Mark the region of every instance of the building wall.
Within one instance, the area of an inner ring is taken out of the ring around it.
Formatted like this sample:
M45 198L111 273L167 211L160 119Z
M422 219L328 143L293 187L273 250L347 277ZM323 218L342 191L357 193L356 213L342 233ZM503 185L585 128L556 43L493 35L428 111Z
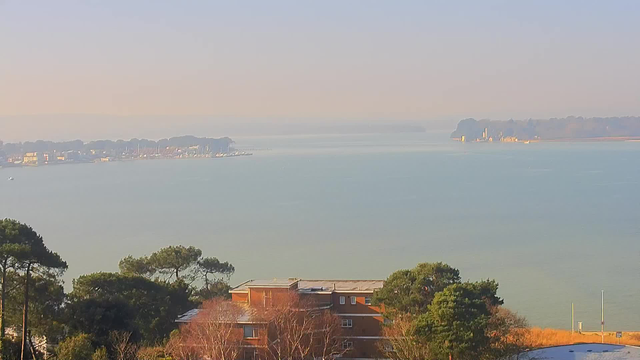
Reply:
M272 304L276 304L283 301L290 294L290 290L285 288L250 288L248 297L250 306L258 307L265 306L271 306Z
M365 304L365 298L371 298L372 300L373 294L371 293L345 293L339 292L332 294L332 301L334 310L339 313L360 314L379 314L381 311L380 307ZM340 304L340 297L344 296L345 300L345 305ZM356 304L352 306L351 300L354 296L356 299Z
M383 357L378 345L381 338L384 319L381 315L381 307L365 304L365 299L373 297L373 292L333 292L329 294L301 294L302 297L309 299L319 305L331 305L331 309L342 319L350 319L352 327L342 327L345 342L351 343L353 347L344 354L342 358L379 358ZM294 289L278 288L249 288L248 293L232 293L232 300L249 304L250 306L259 307L264 306L270 302L275 303L287 296ZM255 349L259 353L266 350L259 348L267 345L267 330L264 326L259 330L261 331L259 339L245 339L244 344L249 354ZM345 297L345 304L340 304L340 296ZM246 358L243 352L240 359L251 360ZM351 304L351 298L355 298L355 304Z
M353 345L352 349L347 351L341 358L371 358L378 359L383 358L382 354L378 348L378 339L348 339Z
M232 301L235 302L248 302L248 293L232 293Z

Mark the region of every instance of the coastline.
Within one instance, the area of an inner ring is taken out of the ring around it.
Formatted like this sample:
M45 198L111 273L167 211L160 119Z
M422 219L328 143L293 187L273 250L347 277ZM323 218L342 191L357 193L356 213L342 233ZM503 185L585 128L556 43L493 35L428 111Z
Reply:
M22 164L12 164L13 163L0 164L0 169L30 168L34 168L52 166L67 165L90 164L101 164L119 162L149 161L158 160L182 160L205 159L215 159L239 157L252 156L253 153L240 152L238 153L233 153L220 155L208 156L171 157L147 157L133 158L111 159L107 161L103 161L99 159L91 161L90 160L82 161L83 160L75 161L67 161L53 162L41 164L30 164L26 165ZM10 164L8 167L7 164Z
M498 140L494 141L479 141L475 140L467 141L463 141L459 138L451 138L451 140L467 143L526 143L524 144L533 143L556 143L560 142L567 143L574 142L578 143L591 142L640 142L640 136L635 137L602 137L580 138L569 138L547 139L533 139L531 140L519 139L512 141L502 141Z

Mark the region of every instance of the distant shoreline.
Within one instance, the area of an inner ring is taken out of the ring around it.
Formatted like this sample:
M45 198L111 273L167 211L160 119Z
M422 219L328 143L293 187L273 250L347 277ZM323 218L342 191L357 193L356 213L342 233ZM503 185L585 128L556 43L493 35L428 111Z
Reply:
M472 142L493 142L558 141L566 142L571 141L582 142L593 141L631 141L640 140L640 116L596 118L570 117L559 119L555 118L544 120L509 120L505 121L495 120L476 120L472 118L461 120L450 137Z
M640 136L636 137L602 137L580 138L569 138L547 139L543 139L525 140L519 139L512 141L479 141L475 140L467 141L463 141L466 143L483 143L487 142L504 143L556 143L561 142L565 143L574 142L640 142ZM461 141L460 138L452 138L452 140L457 141Z

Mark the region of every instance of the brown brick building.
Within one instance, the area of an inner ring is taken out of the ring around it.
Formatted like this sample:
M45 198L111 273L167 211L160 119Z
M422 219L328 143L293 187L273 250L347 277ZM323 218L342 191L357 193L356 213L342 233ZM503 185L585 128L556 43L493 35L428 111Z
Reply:
M319 308L329 309L340 318L344 337L342 345L345 352L342 358L349 359L374 359L383 357L378 349L378 343L381 339L381 327L384 321L380 308L372 305L372 298L374 291L382 287L383 280L313 280L291 279L272 279L268 280L252 280L244 282L231 290L232 301L248 305L247 309L271 306L294 290L302 297L313 303ZM266 331L264 324L252 322L250 314L238 320L238 326L242 328L244 336L243 344L244 350L241 356L242 360L255 360L261 357L260 348L264 348L268 342ZM196 315L197 309L183 315L177 322L187 322Z

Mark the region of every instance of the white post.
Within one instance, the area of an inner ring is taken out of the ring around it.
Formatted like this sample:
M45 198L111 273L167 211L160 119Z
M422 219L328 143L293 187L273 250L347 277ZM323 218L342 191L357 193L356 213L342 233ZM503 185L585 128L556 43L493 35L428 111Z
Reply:
M571 303L571 333L573 336L574 332L574 303Z
M602 290L601 293L601 342L604 343L604 290Z

